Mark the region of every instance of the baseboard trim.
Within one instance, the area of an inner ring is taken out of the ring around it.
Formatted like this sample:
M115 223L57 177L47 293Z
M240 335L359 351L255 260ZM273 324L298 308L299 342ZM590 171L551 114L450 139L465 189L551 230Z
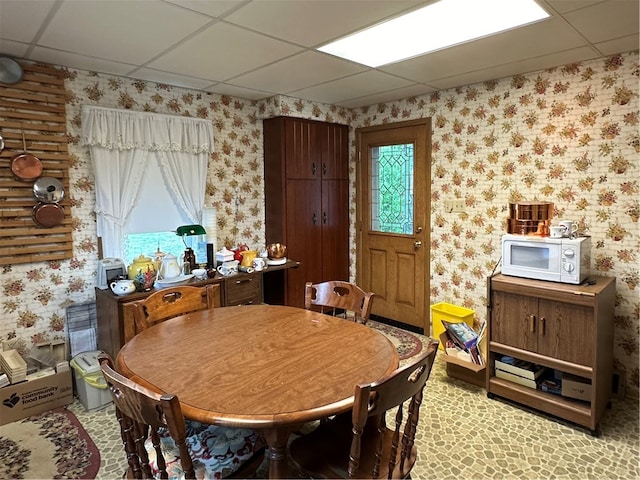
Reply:
M377 315L373 315L371 314L369 318L378 322L406 330L415 333L419 334L424 335L424 329L422 328L411 325L398 321Z

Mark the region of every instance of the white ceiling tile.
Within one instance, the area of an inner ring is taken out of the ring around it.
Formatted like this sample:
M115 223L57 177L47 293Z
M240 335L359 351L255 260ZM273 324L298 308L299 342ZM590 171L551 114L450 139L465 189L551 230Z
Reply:
M165 0L165 1L214 17L220 17L232 10L237 8L248 1L246 0L217 0L213 1L193 0Z
M429 84L439 89L446 89L483 82L489 79L499 79L523 73L527 73L535 71L571 63L576 63L597 57L597 55L591 47L580 47L580 48L552 54L534 59L529 59L479 70L445 78L430 81Z
M0 0L0 37L20 41L29 42L33 41L35 36L56 2L53 0L34 0L30 1L20 0Z
M595 46L599 51L608 56L623 52L638 50L640 46L638 42L638 35L631 35L604 42L596 43Z
M299 52L300 48L223 22L218 22L147 65L150 67L175 73L181 73L196 77L222 81Z
M266 89L270 91L283 94L303 88L307 86L322 83L364 71L368 68L327 55L318 52L306 51L249 73L232 79L234 84L257 89Z
M574 11L564 15L567 20L586 37L588 41L595 43L610 40L631 34L639 33L640 4L639 0L616 0L596 4L589 7Z
M235 86L223 83L219 83L212 87L204 90L209 92L243 98L251 100L259 100L273 96L273 94Z
M601 0L546 0L546 3L550 5L554 9L558 12L563 14L571 11L586 7L593 4L598 3L603 1Z
M134 65L116 62L69 53L42 47L35 47L29 54L28 59L35 61L49 63L56 65L61 65L76 69L105 73L122 76L126 75L134 69Z
M130 77L143 80L159 83L172 85L180 87L189 88L200 90L205 90L205 88L213 86L211 80L206 80L154 70L147 68L142 68L128 74Z
M0 39L0 52L6 55L12 56L18 58L25 58L28 47L29 49L29 44L7 40Z
M249 3L228 16L226 20L266 34L287 40L308 47L320 44L379 22L382 19L397 15L427 2L415 0L368 0L364 1L344 0L258 0Z
M340 101L338 105L348 108L354 108L373 105L380 103L385 103L422 95L436 91L436 89L423 85L413 85L407 87L354 99Z
M120 1L116 0L78 1L65 1L43 33L39 44L44 46L110 60L118 60L125 63L140 64L148 61L159 53L211 21L209 17L163 2Z
M412 82L381 72L375 71L368 71L362 73L323 84L293 92L291 92L291 95L298 98L304 98L325 103L339 103L340 101L368 95L383 91L391 90L411 85Z

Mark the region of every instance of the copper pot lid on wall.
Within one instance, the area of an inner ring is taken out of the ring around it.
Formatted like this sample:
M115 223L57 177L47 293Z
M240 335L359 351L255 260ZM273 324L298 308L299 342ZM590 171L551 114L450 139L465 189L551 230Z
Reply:
M48 228L58 226L62 224L64 220L64 208L60 205L56 203L46 203L40 202L34 206L32 213L32 217L35 223L39 226Z

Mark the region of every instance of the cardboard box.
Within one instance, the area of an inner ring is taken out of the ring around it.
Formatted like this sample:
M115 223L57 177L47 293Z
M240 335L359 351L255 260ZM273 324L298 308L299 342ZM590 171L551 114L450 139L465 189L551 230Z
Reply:
M62 406L72 403L73 399L73 391L71 370L58 373L0 388L0 426L9 423Z
M591 401L592 387L590 380L585 378L565 373L562 373L562 380L561 395L563 396L585 401Z
M545 372L545 368L523 360L517 359L511 359L511 363L507 363L506 360L512 357L502 356L501 360L495 359L495 368L530 380L537 380Z
M485 362L482 366L465 360L458 355L447 354L446 349L444 355L437 355L447 363L446 367L447 375L484 388L486 384L486 334L480 342L479 347L480 352ZM446 330L439 335L440 345L446 344L448 337Z
M529 379L507 371L496 368L495 372L495 376L521 385L526 386L533 389L537 389L537 383L535 379Z

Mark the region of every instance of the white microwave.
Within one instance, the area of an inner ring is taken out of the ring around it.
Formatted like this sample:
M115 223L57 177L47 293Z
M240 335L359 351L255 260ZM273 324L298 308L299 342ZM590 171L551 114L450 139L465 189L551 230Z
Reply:
M580 284L588 277L590 265L590 237L566 238L539 237L511 234L505 234L502 238L502 273L506 275L572 284Z
M127 271L124 263L122 260L114 258L106 258L99 260L98 265L96 284L98 288L103 289L103 290L109 288L110 283L119 276L127 276Z

